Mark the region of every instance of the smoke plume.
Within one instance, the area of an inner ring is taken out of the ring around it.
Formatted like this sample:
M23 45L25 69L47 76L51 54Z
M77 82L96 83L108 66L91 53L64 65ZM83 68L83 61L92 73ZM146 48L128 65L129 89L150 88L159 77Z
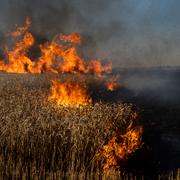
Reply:
M88 37L89 41L87 46L90 50L88 55L96 56L105 59L111 59L116 65L116 67L131 67L144 66L148 67L155 66L175 66L179 65L179 60L180 34L179 27L180 13L178 8L180 4L178 0L171 1L163 0L109 0L91 0L91 1L75 0L1 0L0 11L0 28L1 48L4 42L3 35L13 29L15 24L20 24L24 23L26 16L31 17L33 22L32 32L41 40L46 39L50 39L60 33L68 33L74 31L78 32Z

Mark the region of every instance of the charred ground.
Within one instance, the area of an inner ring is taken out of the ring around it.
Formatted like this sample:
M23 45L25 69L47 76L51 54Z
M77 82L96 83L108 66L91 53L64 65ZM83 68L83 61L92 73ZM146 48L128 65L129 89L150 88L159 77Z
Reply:
M141 171L146 174L151 174L154 180L159 172L167 172L171 170L174 170L180 167L180 123L179 119L180 115L180 76L180 68L168 68L154 68L140 69L122 70L120 74L121 74L122 80L127 88L124 88L124 93L120 91L119 98L126 102L130 102L135 104L142 110L141 117L141 122L144 128L144 140L145 146L137 153L137 157L132 159L129 165L130 169L132 170L134 166ZM138 164L134 165L137 160Z

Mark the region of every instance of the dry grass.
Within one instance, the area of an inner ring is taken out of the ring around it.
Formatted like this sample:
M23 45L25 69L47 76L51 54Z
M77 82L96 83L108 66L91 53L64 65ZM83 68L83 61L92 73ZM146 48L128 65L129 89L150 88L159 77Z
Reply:
M114 130L118 130L123 133L132 120L131 114L134 107L130 104L117 104L97 103L93 106L78 108L54 107L51 103L47 102L47 96L49 92L49 80L46 76L26 75L22 76L14 75L1 75L0 100L0 174L1 177L13 179L20 178L27 178L31 179L44 177L52 179L58 179L58 177L66 177L69 179L73 179L78 177L81 179L90 178L99 178L103 176L101 170L103 162L97 162L95 157L97 150L101 148L111 137ZM114 173L111 177L115 178Z
M44 75L8 75L0 74L0 149L0 179L86 179L120 179L120 172L113 172L108 175L102 174L102 168L104 161L97 161L96 154L99 149L110 140L114 131L117 130L123 134L132 120L131 112L135 110L133 104L111 103L95 103L93 107L77 108L56 107L47 101L49 90L49 79L51 78ZM127 174L124 179L135 179L137 178ZM164 176L159 176L160 179Z

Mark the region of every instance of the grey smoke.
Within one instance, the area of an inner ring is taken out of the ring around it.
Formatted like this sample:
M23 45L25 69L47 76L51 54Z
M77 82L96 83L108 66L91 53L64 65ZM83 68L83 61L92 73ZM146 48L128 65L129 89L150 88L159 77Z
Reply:
M25 20L26 16L31 16L33 23L32 32L38 37L50 39L54 36L60 33L68 33L74 31L81 33L90 39L89 48L90 48L89 55L112 60L116 67L125 67L144 66L148 67L153 66L176 66L180 65L179 57L180 53L179 49L180 47L180 13L179 9L180 5L180 0L175 0L171 1L167 0L0 0L0 37L3 34L12 30L15 24L22 24ZM3 43L3 40L1 40L1 47Z

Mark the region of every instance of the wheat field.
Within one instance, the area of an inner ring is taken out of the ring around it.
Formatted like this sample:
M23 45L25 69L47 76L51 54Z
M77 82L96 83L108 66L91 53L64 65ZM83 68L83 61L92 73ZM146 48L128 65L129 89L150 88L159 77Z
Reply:
M101 148L109 139L112 135L113 131L117 128L122 134L131 122L132 121L131 114L134 108L132 104L110 103L97 102L92 106L76 108L65 107L61 106L57 107L47 101L49 90L49 78L45 75L7 75L1 74L0 83L0 141L0 176L9 179L28 179L45 178L58 179L58 177L75 178L97 178L102 176L101 169L103 162L97 161L96 156L97 150Z
M138 109L132 104L120 103L94 102L93 106L74 108L59 106L55 106L52 102L48 102L48 98L51 77L44 75L24 75L0 74L0 150L0 175L1 179L122 179L136 179L137 177L127 174L122 173L121 169L128 159L118 163L120 168L107 174L103 172L104 159L98 159L96 156L97 152L109 141L115 130L124 135L129 125L133 123L134 127L138 125L139 121L133 121L132 113ZM145 179L142 175L141 179ZM179 172L177 176L179 177Z

